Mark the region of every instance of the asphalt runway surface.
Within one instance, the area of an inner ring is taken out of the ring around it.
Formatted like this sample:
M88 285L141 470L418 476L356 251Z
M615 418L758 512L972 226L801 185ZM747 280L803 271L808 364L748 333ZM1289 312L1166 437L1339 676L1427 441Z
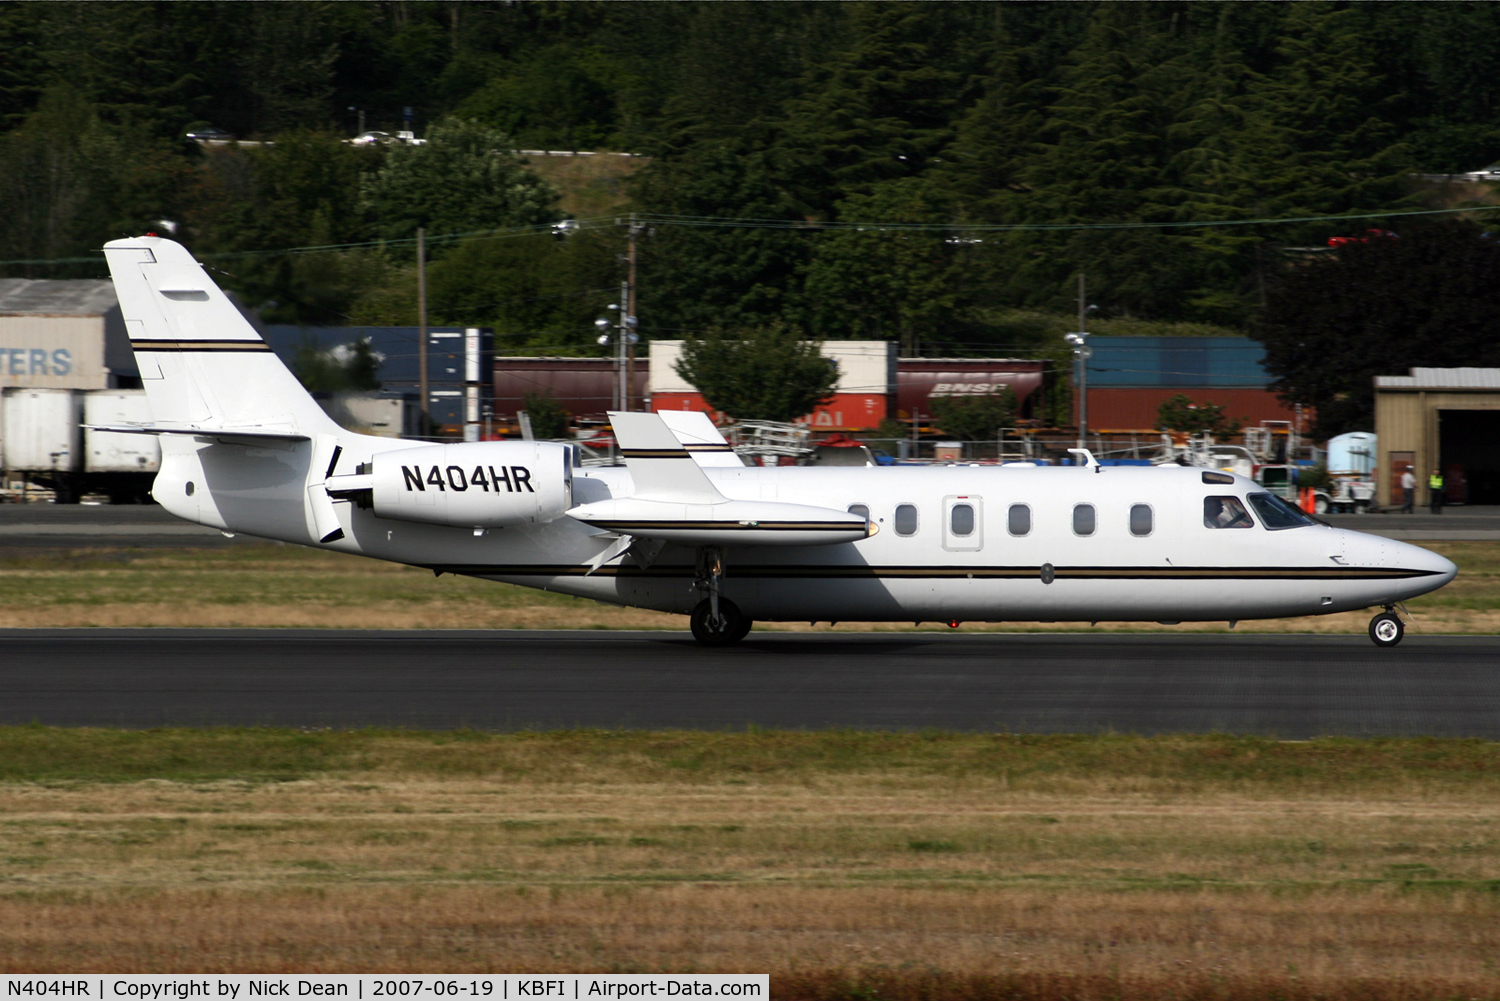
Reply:
M704 651L683 632L366 632L239 630L0 630L0 722L78 726L253 725L511 730L580 727L671 728L847 728L1044 732L1236 732L1300 739L1326 735L1432 735L1500 738L1500 637L1429 637L1409 632L1402 646L1382 651L1362 637L1099 634L754 634L736 649Z

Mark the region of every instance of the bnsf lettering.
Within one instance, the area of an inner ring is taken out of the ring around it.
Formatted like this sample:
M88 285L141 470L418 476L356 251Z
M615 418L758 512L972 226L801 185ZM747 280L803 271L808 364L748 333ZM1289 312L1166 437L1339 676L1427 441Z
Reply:
M401 466L405 491L425 492L427 485L433 485L440 491L464 492L471 486L487 491L499 492L503 483L506 492L526 492L535 493L529 468L523 466L499 467L477 467L468 475L458 466L439 467L435 465L428 468L425 476L420 466L403 466Z

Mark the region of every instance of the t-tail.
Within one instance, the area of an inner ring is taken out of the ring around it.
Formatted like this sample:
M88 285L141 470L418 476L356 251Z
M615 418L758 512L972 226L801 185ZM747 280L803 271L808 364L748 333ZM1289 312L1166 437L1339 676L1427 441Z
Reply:
M107 430L159 435L164 459L152 492L160 504L180 517L222 528L230 527L223 501L235 488L251 466L268 466L264 461L247 461L246 447L276 452L281 476L267 475L268 482L301 481L295 489L262 489L263 511L250 519L252 526L263 522L267 534L283 534L283 525L304 523L311 541L330 541L343 535L321 483L334 471L345 432L332 421L190 253L175 241L150 236L111 241L104 249L124 321L154 418L150 424L111 426ZM214 445L237 445L232 455L215 453Z

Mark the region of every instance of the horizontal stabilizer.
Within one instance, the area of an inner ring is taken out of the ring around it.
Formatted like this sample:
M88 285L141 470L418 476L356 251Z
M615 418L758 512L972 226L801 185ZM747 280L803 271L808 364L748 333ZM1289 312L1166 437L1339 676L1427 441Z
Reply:
M87 429L104 432L153 435L187 435L197 437L221 439L260 439L284 441L308 441L310 435L255 426L249 427L213 427L190 424L153 423L148 424L96 425L81 425Z

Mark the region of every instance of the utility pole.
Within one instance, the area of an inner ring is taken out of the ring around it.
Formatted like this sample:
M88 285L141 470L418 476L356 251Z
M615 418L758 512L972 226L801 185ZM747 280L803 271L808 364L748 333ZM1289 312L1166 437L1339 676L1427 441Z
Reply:
M424 438L430 434L428 339L425 269L425 227L418 226L416 242L417 263L419 339L419 411L420 433Z
M617 355L616 367L618 380L617 396L622 411L630 411L628 372L633 354L628 343L630 336L628 321L633 319L629 309L631 293L630 283L626 281L621 284L616 343Z
M1084 340L1083 350L1079 351L1079 379L1080 393L1079 426L1079 448L1086 448L1088 411L1087 404L1087 374L1088 360L1092 350L1087 348L1085 274L1080 271L1078 278L1078 332Z

